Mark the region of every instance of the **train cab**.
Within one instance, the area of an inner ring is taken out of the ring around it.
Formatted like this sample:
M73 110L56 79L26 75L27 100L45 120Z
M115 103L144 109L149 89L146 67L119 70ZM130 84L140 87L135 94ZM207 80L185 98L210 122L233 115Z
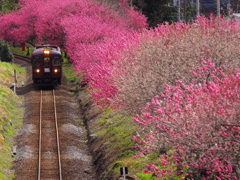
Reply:
M33 83L39 85L52 85L56 86L61 84L62 72L62 56L61 51L59 47L54 45L45 44L45 45L36 46L33 52L32 57L32 75Z

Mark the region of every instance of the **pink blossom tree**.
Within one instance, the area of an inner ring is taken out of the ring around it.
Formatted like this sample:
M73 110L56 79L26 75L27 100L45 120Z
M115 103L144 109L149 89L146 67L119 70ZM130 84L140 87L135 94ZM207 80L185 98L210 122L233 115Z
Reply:
M143 106L152 99L155 95L164 91L164 83L171 85L175 85L176 80L180 80L187 84L188 84L194 79L196 83L200 83L207 79L209 81L213 78L208 74L198 77L189 72L201 65L201 58L207 59L211 59L214 64L218 67L222 65L225 67L224 71L235 71L239 66L239 50L240 46L239 42L240 38L239 33L240 28L239 23L232 21L225 21L220 18L216 18L208 19L204 17L199 17L194 24L177 23L169 24L168 23L160 24L157 28L145 31L137 35L131 37L131 41L127 42L126 48L121 51L119 56L114 59L114 65L112 73L113 81L116 88L117 86L117 94L112 97L112 102L122 105L122 108L132 113L138 113Z
M19 10L15 10L10 13L4 15L0 17L0 27L1 29L0 34L1 38L2 38L10 42L19 42L21 43L25 41L26 41L34 46L37 40L37 34L36 29L39 18L39 14L38 7L42 5L41 1L36 1L34 0L29 3L24 4L24 2L20 1L18 5L23 7Z
M137 11L127 5L126 1L119 1L118 6L111 8L103 3L97 1L81 0L68 0L60 2L56 0L46 1L32 0L21 0L20 3L21 9L17 11L17 15L11 14L9 16L3 16L0 20L5 29L1 34L3 38L13 41L25 41L31 37L35 40L42 42L48 41L50 43L54 43L64 48L70 56L71 60L74 64L74 67L78 72L86 75L86 79L89 79L92 94L96 100L100 99L107 103L110 103L108 99L116 94L116 88L113 84L110 74L112 67L113 54L117 56L118 53L132 37L135 34L139 32L146 27L146 18ZM11 20L16 24L11 25ZM99 105L103 103L103 101L99 101ZM12 27L11 29L7 28L10 26Z
M66 42L67 51L71 54L71 58L77 71L86 75L86 80L88 78L92 96L98 104L103 105L109 104L109 98L114 96L116 93L116 89L111 78L111 74L113 65L113 59L119 55L120 50L124 48L128 41L130 41L135 34L141 32L146 26L146 18L138 13L125 5L124 8L128 15L123 15L111 10L106 10L104 6L99 6L102 10L92 12L90 17L88 11L82 12L80 17L75 16L71 16L61 21L64 31L68 34ZM127 16L130 17L126 20L122 18Z
M140 27L146 26L146 18L138 12L126 5L126 1L122 1L119 5L122 9L120 13L120 8L116 9L110 9L102 3L97 1L83 0L68 0L59 2L54 0L52 1L24 0L20 0L19 3L20 9L9 14L4 15L0 19L1 23L0 27L4 30L1 33L1 37L13 41L25 40L30 37L37 37L38 41L43 41L47 40L51 43L55 43L63 47L65 46L65 37L72 34L65 34L64 29L64 24L60 23L66 18L70 17L78 19L78 23L81 23L86 20L92 20L97 21L100 23L102 22L111 26L111 24L115 19L115 24L120 27L124 24L125 28L136 29ZM81 28L86 28L84 32L85 35L92 31L90 29L96 29L95 32L98 30L90 23L88 28L87 26ZM89 17L87 18L82 18L83 17Z
M183 178L206 179L213 177L217 179L240 179L239 168L240 170L239 157L239 151L240 147L238 140L240 137L240 128L239 124L240 120L240 68L236 72L227 74L223 73L222 68L218 68L210 60L206 61L202 60L202 65L191 72L198 76L205 76L205 74L210 72L214 81L205 81L197 86L194 81L189 86L178 80L176 86L170 86L165 84L166 88L164 92L152 99L142 111L141 115L136 115L134 120L143 126L142 130L134 139L139 144L135 147L140 150L139 156L144 156L152 152L158 152L157 162L146 166L146 173L155 173L158 177L175 176L182 174Z
M1 34L1 38L6 40L7 41L12 42L16 41L17 42L24 42L30 35L32 30L26 31L26 24L24 24L24 21L22 16L17 12L13 12L12 14L7 14L3 17L1 18L0 22Z

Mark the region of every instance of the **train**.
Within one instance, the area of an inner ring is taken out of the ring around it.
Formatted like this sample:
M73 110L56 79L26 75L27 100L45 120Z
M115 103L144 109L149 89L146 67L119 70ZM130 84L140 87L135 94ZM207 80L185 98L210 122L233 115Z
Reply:
M32 79L34 84L42 86L54 86L61 85L62 73L62 61L63 63L61 49L56 45L46 44L42 44L44 45L39 45L35 47L33 51L31 60L32 68Z

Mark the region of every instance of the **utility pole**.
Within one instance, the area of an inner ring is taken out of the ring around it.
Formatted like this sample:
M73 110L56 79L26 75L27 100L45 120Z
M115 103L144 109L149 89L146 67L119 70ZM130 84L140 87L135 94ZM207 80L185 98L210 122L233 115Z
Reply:
M186 0L184 0L184 22L187 22L186 7Z
M217 4L217 16L220 17L220 0L216 0Z
M180 12L181 6L181 0L176 1L178 2L178 7L177 5L178 10L177 14L178 20L179 23L181 19L181 10Z
M230 15L231 11L231 5L230 0L228 0L227 8L228 14L228 18L230 18L230 17L231 13Z
M3 14L4 3L4 0L2 0L1 5L1 10Z
M200 16L200 9L199 4L199 0L196 0L196 16Z

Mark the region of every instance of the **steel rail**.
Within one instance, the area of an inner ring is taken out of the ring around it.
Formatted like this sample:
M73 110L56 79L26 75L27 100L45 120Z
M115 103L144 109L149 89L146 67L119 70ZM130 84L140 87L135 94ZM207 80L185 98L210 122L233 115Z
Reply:
M55 117L55 122L56 134L57 146L58 152L58 156L59 172L60 176L59 179L62 180L62 176L61 163L60 149L59 140L58 126L57 115L56 105L56 101L55 92L53 88L54 107Z
M38 180L40 180L41 176L41 144L42 138L41 140L42 136L42 125L41 127L42 123L42 91L41 89L40 96L40 111L39 126L39 154L38 169Z
M16 59L30 63L31 63L31 57L30 56L26 56L18 54L13 54L14 58L15 59Z
M53 90L53 94L52 92L53 97L54 115L55 123L56 135L57 151L59 171L59 180L62 180L62 175L61 162L60 149L59 136L58 127L57 116L56 99L54 89ZM43 101L43 94L41 89L40 106L40 111L39 128L39 154L38 171L38 180L41 180L41 161L42 155L41 157L42 149L42 121Z

